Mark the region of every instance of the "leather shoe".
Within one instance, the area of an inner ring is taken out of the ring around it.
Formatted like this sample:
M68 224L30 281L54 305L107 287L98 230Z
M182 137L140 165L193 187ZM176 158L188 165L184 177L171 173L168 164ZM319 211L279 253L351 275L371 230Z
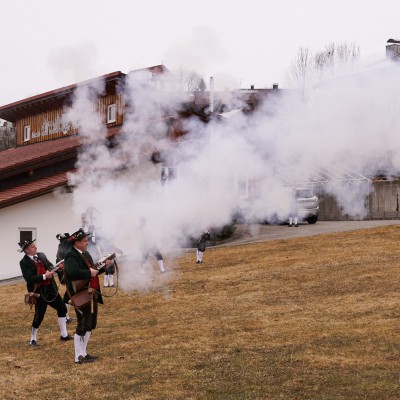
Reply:
M84 356L80 355L78 358L78 361L75 361L75 364L81 364L90 363L94 361L95 360L90 359L86 359Z
M85 360L90 362L95 360L99 358L98 356L94 355L86 354L86 356L84 356L84 358Z
M73 337L68 334L67 333L67 337L66 335L65 337L61 335L60 337L60 341L68 341L73 339Z
M31 340L29 343L30 346L33 347L38 347L39 346L36 341L37 340Z

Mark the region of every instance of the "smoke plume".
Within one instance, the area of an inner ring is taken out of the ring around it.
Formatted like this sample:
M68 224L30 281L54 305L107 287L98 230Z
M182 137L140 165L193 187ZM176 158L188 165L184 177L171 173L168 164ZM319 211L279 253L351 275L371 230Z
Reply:
M348 76L329 80L319 85L306 103L294 92L286 91L266 102L254 114L237 113L229 118L216 118L206 125L195 116L184 124L188 134L176 142L169 137L170 127L167 116L175 116L182 105L182 96L171 81L159 82L157 89L148 72L129 74L124 90L127 108L122 132L119 136L117 145L110 149L106 144L106 131L93 107L93 98L104 90L101 82L93 87L78 89L71 113L78 122L84 142L77 166L78 172L70 176L71 183L77 187L74 193L74 209L78 214L91 207L98 211L101 218L96 222L102 235L122 250L128 266L123 270L125 287L141 287L149 282L146 273L140 273L139 267L144 249L156 246L165 254L173 254L188 237L197 237L202 231L228 223L239 208L250 219L284 219L288 217L290 198L288 186L302 184L306 186L314 185L318 189L334 196L344 212L355 218L362 218L366 215L365 198L370 190L370 181L365 177L371 177L379 170L385 170L388 176L397 174L400 169L400 158L391 150L399 145L400 115L397 111L400 101L398 87L400 76L397 64L388 64L380 69L359 71ZM162 163L156 163L150 158L155 153L162 154Z

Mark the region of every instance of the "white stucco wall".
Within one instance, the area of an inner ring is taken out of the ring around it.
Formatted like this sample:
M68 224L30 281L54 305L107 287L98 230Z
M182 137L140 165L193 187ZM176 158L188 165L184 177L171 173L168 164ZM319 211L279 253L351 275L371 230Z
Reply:
M66 194L57 198L52 194L49 194L15 205L0 209L0 248L2 256L2 261L0 264L0 280L20 276L22 275L20 269L19 262L24 254L18 251L19 233L19 228L36 228L36 240L38 251L44 252L52 263L55 263L55 259L59 242L56 238L56 234L67 232L71 233L79 229L81 222L80 215L74 215L71 208L72 202L72 194Z

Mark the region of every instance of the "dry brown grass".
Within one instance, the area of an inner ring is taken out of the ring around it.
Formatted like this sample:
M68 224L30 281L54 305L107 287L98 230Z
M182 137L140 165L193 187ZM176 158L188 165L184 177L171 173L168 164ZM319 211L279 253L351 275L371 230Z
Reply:
M106 399L174 399L400 399L399 276L399 228L393 226L352 232L211 249L207 249L202 266L193 263L194 253L184 253L178 258L165 261L172 271L167 276L158 274L154 265L154 286L146 291L121 291L100 309L99 326L94 332L88 350L100 356L98 363L75 366L73 360L73 342L61 343L54 310L50 309L39 332L39 349L29 349L28 342L32 312L21 303L25 288L23 284L2 287L0 293L2 307L0 312L2 353L0 360L1 399L75 399L79 398Z

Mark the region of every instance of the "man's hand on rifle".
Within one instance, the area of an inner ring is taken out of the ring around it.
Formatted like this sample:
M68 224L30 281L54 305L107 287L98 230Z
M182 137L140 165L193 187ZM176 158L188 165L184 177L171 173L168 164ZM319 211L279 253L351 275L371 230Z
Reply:
M95 269L91 268L90 267L90 272L92 277L94 277L98 275L99 271Z
M46 271L45 274L45 278L47 279L51 279L53 277L54 273L53 271Z

